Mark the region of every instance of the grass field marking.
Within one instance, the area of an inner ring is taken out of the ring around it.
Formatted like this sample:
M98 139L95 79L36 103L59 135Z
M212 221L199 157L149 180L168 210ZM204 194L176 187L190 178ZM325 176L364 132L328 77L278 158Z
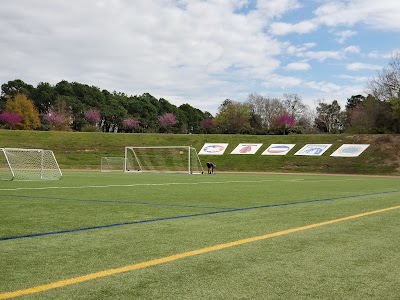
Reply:
M76 189L95 188L99 188L122 187L127 187L150 186L159 186L182 185L190 185L213 184L236 183L248 183L267 182L276 181L274 180L262 180L260 181L216 181L194 182L188 182L182 183L178 182L166 183L145 183L131 184L109 185L98 185L76 186L68 186L64 187L60 186L54 187L55 186L49 187L34 187L20 188L0 189L0 191L8 191L31 190L35 190L58 189Z
M193 208L216 209L229 209L227 208L211 206L184 205L177 204L159 203L144 202L132 201L108 200L86 199L74 198L52 197L43 196L19 195L4 194L0 194L0 197L11 197L25 199L39 199L59 201L72 201L83 202L106 203L120 204L137 205L142 205L157 206L174 207Z
M218 181L190 182L182 182L160 183L147 183L129 184L107 185L97 185L75 186L59 186L37 187L31 187L9 188L1 188L0 191L9 191L32 190L37 190L60 189L74 189L97 188L124 187L152 186L159 186L182 185L187 185L218 184L241 183L253 183L276 182L293 182L297 183L318 182L324 181L325 182L348 181L362 181L367 179L361 178L343 179L321 180L308 180L302 178L298 179L291 179L277 180L273 179L257 180L240 180Z
M216 245L195 250L181 253L161 258L151 260L131 265L101 271L81 276L71 278L33 287L0 294L0 299L9 299L25 295L28 295L42 292L75 284L113 275L153 266L174 261L185 258L216 251L258 241L302 231L318 227L332 224L350 220L384 212L400 209L400 205L367 212L340 218L312 224L304 226L267 234Z
M29 238L60 234L79 232L83 231L108 228L128 225L148 223L162 221L204 216L243 211L266 208L278 207L303 204L332 201L370 196L375 196L379 195L395 193L399 193L400 190L396 190L392 191L387 191L374 193L370 193L358 195L353 195L341 197L333 198L327 198L310 200L282 203L262 205L253 206L249 207L221 209L222 210L208 212L188 214L189 215L178 215L167 217L148 219L126 222L101 225L62 230L47 232L38 233L34 233L16 236L0 237L0 242L3 241L19 239L24 238Z

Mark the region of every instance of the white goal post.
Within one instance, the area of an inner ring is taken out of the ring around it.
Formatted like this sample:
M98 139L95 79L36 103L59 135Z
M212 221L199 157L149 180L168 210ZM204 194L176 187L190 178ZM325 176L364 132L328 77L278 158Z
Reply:
M101 172L107 172L118 171L123 172L125 167L125 158L123 157L101 157Z
M52 150L38 149L4 148L0 148L0 180L60 180L62 176L62 173Z
M204 173L203 168L198 155L196 149L190 146L153 146L147 147L125 146L125 161L124 172L166 172L177 173L200 174Z

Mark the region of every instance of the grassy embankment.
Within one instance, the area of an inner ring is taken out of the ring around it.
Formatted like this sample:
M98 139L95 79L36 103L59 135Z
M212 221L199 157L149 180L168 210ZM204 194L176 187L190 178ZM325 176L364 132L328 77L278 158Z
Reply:
M201 156L200 158L204 165L207 160L212 160L218 167L218 171L271 172L300 172L323 173L400 175L400 135L394 135L295 135L283 136L225 135L141 134L86 133L82 132L54 132L0 130L0 147L37 148L50 149L54 151L61 169L89 169L98 170L100 166L100 157L105 156L124 156L124 146L179 146L194 146L198 152L205 143L230 143L224 155L220 156ZM348 158L330 157L329 155L341 145L350 143L370 144L369 148L357 158ZM320 157L295 156L294 153L306 144L314 143L328 143L333 145ZM285 156L264 156L260 154L272 143L289 143L297 145ZM254 155L232 155L228 154L240 143L263 143L261 149Z

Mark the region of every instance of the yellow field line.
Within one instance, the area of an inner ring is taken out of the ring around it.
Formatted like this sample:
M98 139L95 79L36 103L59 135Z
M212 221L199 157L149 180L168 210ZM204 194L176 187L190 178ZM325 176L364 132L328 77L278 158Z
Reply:
M71 278L29 288L0 294L0 299L8 299L41 292L49 290L79 283L99 278L131 271L157 265L201 254L207 253L232 247L284 235L297 232L322 226L358 218L392 210L400 209L400 205L382 209L359 214L345 217L308 225L268 234L244 239L195 250L148 261L122 267L111 269L76 277Z

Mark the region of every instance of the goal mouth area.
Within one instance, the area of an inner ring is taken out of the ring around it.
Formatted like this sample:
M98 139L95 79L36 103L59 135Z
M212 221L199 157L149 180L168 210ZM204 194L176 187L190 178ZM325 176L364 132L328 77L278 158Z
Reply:
M103 172L124 172L125 164L125 158L123 157L101 157L100 171Z
M60 180L62 176L62 173L52 150L39 149L6 148L0 148L0 180L19 180L28 181L51 180Z
M135 146L125 146L125 163L124 172L134 172L138 173L142 172L151 173L178 173L197 174L201 174L204 172L196 150L190 146L148 146L150 147L142 146L139 147Z

